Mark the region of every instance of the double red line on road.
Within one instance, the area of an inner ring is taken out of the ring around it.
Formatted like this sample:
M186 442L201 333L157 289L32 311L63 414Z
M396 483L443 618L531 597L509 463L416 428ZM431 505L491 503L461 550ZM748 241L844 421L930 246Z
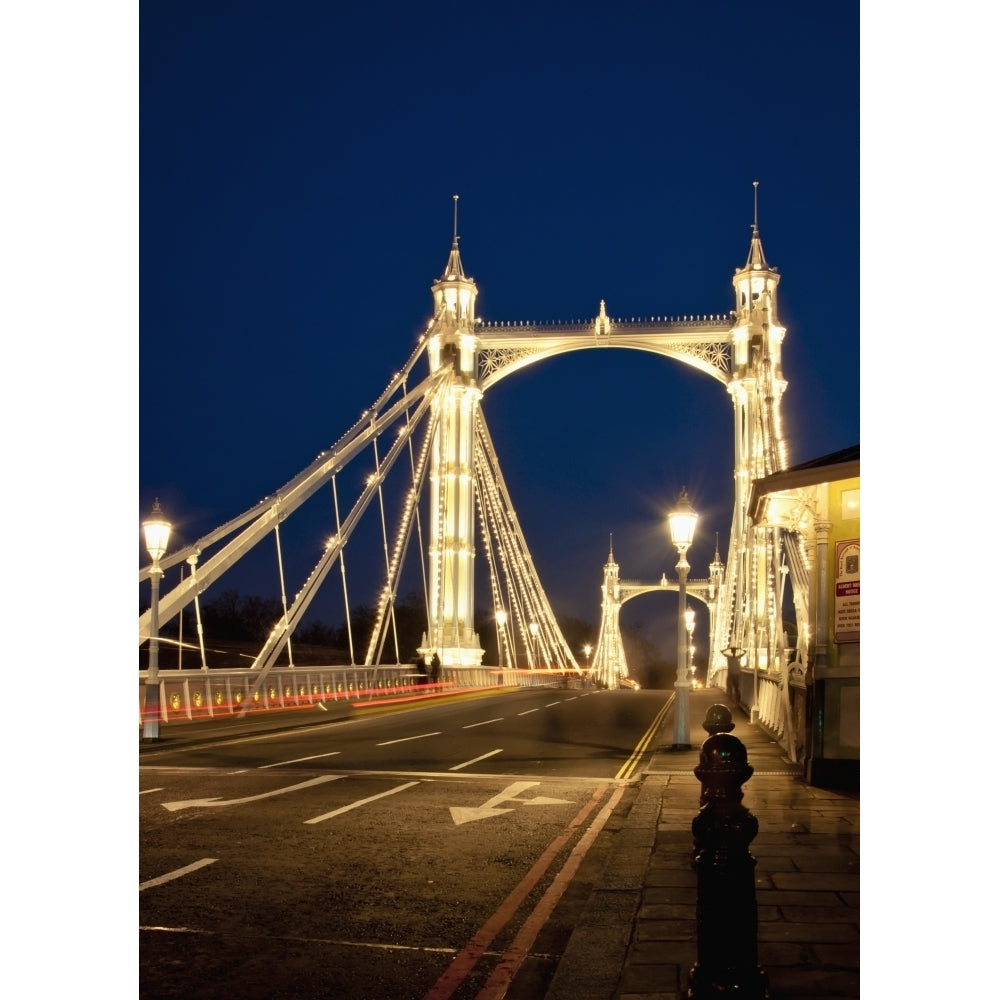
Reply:
M457 955L423 1000L447 1000L465 980L498 934L513 916L523 901L542 878L557 855L600 803L609 788L602 784L561 834L552 841L530 870L495 912ZM514 940L478 996L476 1000L498 1000L503 997L538 934L568 886L591 845L609 818L624 792L625 785L618 785L584 834L542 898L519 930Z

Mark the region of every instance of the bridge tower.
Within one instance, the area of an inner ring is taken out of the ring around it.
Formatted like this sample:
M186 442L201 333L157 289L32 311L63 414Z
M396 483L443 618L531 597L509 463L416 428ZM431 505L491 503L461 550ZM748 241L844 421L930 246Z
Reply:
M727 388L734 406L735 478L735 501L719 637L728 636L728 645L747 649L751 667L771 667L780 644L783 554L781 528L753 529L747 508L752 481L787 468L787 453L782 428L780 403L787 384L782 374L781 349L786 330L779 320L777 292L780 276L766 261L757 220L756 181L754 215L749 252L745 266L736 269L732 281L736 299L735 322L731 333L733 372Z
M477 376L478 354L475 307L478 290L473 278L465 276L459 252L456 194L454 235L444 274L432 284L434 311L427 331L427 356L432 374L447 368L449 375L434 393L431 412L435 421L430 474L430 508L428 627L426 650L437 651L444 666L479 666L485 653L473 628L475 535L474 504L475 480L475 426L482 393Z
M601 685L610 688L618 687L620 680L629 675L619 623L620 610L623 602L619 574L619 567L614 558L612 538L608 559L604 566L604 575L601 589L602 597L602 614L600 630L592 661L591 677Z

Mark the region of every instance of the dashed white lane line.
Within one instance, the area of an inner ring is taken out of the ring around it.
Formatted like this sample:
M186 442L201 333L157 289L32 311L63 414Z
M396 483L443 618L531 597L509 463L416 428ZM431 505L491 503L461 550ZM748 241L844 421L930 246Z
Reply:
M414 786L421 782L413 781L402 785L384 792L355 802L325 814L303 821L307 824L315 824L342 814L364 805Z
M146 889L174 880L208 865L214 863L219 859L209 858L205 858L191 864L164 875L139 884L140 893Z
M456 771L472 765L496 755L502 752L502 747L495 750L463 763L449 768L450 771Z
M442 734L439 732L432 732L415 736L382 742L375 744L378 746L387 746L400 743L425 738Z
M502 717L496 718L463 726L462 729L469 729L501 721L503 721Z
M234 775L247 773L251 770L260 770L278 767L282 767L291 764L315 760L337 755L341 754L340 750L332 752L268 764L260 766L254 769L244 769L228 773Z

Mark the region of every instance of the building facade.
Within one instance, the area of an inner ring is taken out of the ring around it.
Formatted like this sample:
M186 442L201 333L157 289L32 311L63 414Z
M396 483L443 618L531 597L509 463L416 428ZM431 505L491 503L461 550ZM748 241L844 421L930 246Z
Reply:
M860 777L860 446L855 446L756 480L750 492L749 513L755 531L785 531L798 633L789 648L790 658L783 666L784 683L782 723L787 725L786 746L802 758L808 783L828 787L858 788Z

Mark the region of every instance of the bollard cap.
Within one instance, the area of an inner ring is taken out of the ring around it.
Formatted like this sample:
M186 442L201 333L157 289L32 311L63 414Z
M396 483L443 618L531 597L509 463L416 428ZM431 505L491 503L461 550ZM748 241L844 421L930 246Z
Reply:
M726 733L716 733L708 738L702 745L699 765L694 768L695 776L705 785L712 786L707 792L708 796L723 797L742 797L738 789L741 784L750 778L754 769L748 762L746 747L738 738Z
M708 738L702 745L701 754L701 763L728 766L744 764L747 762L747 751L745 746L737 737L724 733L718 733Z
M729 707L717 703L710 706L707 711L703 727L711 736L717 733L730 733L735 727Z

